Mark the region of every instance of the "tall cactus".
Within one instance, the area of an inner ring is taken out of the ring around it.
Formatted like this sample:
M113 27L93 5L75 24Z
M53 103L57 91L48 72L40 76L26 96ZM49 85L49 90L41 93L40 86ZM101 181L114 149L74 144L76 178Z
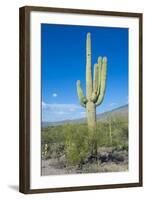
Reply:
M104 97L106 85L106 81L107 65L107 58L105 57L98 57L98 59L97 63L94 64L94 69L93 82L92 80L92 76L91 57L91 34L89 33L87 33L86 44L86 97L84 96L83 91L81 87L81 83L79 79L77 82L77 92L79 100L81 105L86 108L87 115L87 119L88 127L93 130L97 129L96 128L96 106L100 105L102 102Z

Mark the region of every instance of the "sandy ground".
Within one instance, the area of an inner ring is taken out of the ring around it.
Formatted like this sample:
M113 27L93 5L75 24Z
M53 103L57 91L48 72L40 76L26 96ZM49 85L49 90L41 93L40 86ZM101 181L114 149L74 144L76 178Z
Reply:
M58 175L69 174L86 173L94 173L111 172L116 172L127 171L128 169L128 163L112 163L114 162L103 163L100 165L99 166L96 164L95 163L86 165L80 170L78 170L74 168L70 169L60 165L57 159L49 159L47 160L42 160L42 170L41 174L42 176L49 175Z
M58 161L57 159L50 159L46 160L42 160L42 170L41 174L44 175L59 175L72 173L76 173L75 170L70 170L64 167L57 167Z

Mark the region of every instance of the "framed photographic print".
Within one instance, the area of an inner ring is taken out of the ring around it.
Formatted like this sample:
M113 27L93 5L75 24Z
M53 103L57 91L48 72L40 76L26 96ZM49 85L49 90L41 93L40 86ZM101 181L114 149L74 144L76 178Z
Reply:
M28 6L20 8L20 192L25 193L32 193L85 190L112 188L131 187L142 186L142 13L136 13L87 10L56 8L38 7L31 7Z

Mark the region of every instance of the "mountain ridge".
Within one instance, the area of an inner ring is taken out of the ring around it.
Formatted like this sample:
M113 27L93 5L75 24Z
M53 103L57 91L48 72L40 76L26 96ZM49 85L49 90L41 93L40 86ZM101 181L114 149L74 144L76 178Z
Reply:
M126 104L108 111L95 115L97 116L97 121L104 120L109 116L107 115L114 116L123 116L128 118L128 104ZM86 118L78 118L80 119L65 120L54 122L42 122L42 127L53 126L60 125L66 123L84 123L86 122Z

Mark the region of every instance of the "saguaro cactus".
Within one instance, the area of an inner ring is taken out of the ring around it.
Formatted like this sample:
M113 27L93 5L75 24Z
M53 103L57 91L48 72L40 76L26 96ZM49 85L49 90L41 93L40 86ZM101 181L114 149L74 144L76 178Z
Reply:
M77 82L77 92L79 100L81 105L86 108L87 115L87 119L88 127L93 130L94 129L95 131L96 127L96 106L99 106L102 102L104 97L106 85L106 81L107 65L107 58L105 57L98 57L98 59L97 63L94 64L94 69L93 82L92 80L92 76L91 57L91 34L89 33L87 33L86 44L86 97L84 96L83 91L81 87L81 83L79 79Z

